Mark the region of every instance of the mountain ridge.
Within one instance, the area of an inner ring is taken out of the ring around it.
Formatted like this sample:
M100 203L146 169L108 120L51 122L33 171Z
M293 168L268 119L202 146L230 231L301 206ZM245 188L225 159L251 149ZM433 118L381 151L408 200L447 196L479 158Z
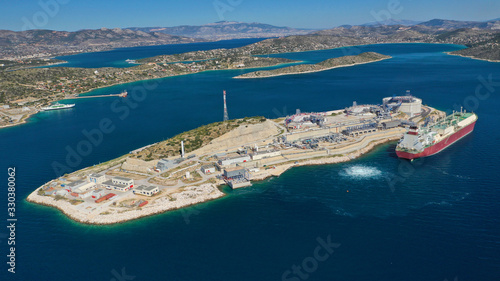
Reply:
M313 50L340 47L350 45L380 43L401 43L424 42L462 44L471 48L476 47L482 50L477 52L481 57L485 56L489 48L498 48L495 35L500 31L500 20L492 20L484 22L434 19L414 25L398 24L397 20L388 21L388 25L375 24L365 25L345 25L329 29L319 30L299 29L287 27L281 27L260 23L248 23L223 21L199 26L188 25L173 27L115 28L85 29L71 32L65 31L43 30L14 31L0 30L0 59L14 60L23 59L42 58L60 55L100 51L123 47L147 46L177 43L188 43L215 40L243 38L290 38L282 42L292 43L288 51ZM494 55L487 59L499 59ZM300 38L295 36L305 36Z
M21 31L0 30L0 58L6 59L42 57L74 53L102 51L115 48L128 47L157 45L177 43L188 43L204 41L203 39L197 39L154 32L135 31L126 29L116 28L111 29L107 28L99 29L86 29L73 32L38 29L33 30Z
M294 28L283 26L276 26L269 24L254 22L250 23L231 21L222 21L201 25L184 25L169 27L128 27L127 29L138 31L149 32L154 31L173 35L190 37L195 38L200 38L208 40L236 39L239 38L253 38L280 37L294 35L304 35L317 30L311 29Z

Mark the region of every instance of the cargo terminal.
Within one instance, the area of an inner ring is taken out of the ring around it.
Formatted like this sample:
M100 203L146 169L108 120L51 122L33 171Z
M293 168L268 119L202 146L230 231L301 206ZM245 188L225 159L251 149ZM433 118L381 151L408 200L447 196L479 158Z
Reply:
M42 186L40 193L53 198L65 198L83 212L94 213L100 212L104 208L141 208L152 202L174 202L176 198L171 193L208 182L216 185L225 184L234 189L249 186L251 182L282 173L282 167L289 167L304 161L334 157L348 157L371 144L400 138L409 126L413 126L433 120L432 114L441 114L432 108L422 105L422 100L408 95L382 98L381 104L360 104L353 102L351 106L336 110L321 112L302 112L298 110L292 115L272 120L266 119L260 123L248 126L268 126L269 133L264 137L254 137L261 131L255 131L246 138L253 141L230 142L227 137L230 132L212 140L209 145L203 146L197 150L186 152L182 140L180 156L170 157L161 156L155 159L147 161L128 156L119 164L99 170L56 179ZM186 199L196 195L194 191L185 192ZM237 135L229 140L238 139Z

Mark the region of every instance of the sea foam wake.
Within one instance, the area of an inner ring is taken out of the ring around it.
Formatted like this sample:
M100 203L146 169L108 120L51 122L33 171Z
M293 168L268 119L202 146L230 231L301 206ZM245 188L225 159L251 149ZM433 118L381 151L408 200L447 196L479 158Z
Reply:
M382 176L382 171L381 171L375 167L373 167L362 165L353 165L345 168L339 172L339 175L344 177L348 177L352 179L370 179L377 178L381 176Z

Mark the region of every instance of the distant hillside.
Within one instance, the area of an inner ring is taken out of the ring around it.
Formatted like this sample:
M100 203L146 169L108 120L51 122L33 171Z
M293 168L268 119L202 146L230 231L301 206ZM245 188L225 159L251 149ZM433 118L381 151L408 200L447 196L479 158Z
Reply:
M497 19L485 22L467 21L446 20L440 19L434 19L429 21L420 23L419 26L424 26L442 29L450 30L463 28L467 28L492 29L500 29L500 20Z
M95 51L108 50L113 48L154 45L177 43L187 43L201 41L200 39L195 39L179 36L175 36L157 32L146 32L129 30L117 28L113 29L102 28L95 30L82 30L73 32L46 30L31 30L18 32L5 30L0 30L0 58L8 58L28 56L35 54L48 56L78 52L90 52Z
M253 38L276 37L280 37L292 35L301 35L313 32L315 30L300 29L285 27L280 27L267 24L257 23L229 22L224 21L198 26L187 25L171 27L132 27L127 29L138 31L166 33L167 34L197 38L201 38L209 40L233 39L238 38Z
M271 70L261 70L253 72L243 74L234 78L264 78L284 75L288 75L306 73L317 72L327 70L338 67L344 67L373 62L391 58L392 57L373 52L366 52L358 55L352 56L345 56L333 58L320 62L316 64L302 64L285 67Z
M365 26L384 25L398 25L411 26L416 25L422 22L422 21L405 20L389 19L387 20L375 22L371 22L363 24L361 24L361 26Z
M258 23L220 22L199 26L153 27L122 29L114 29L84 30L73 32L42 30L34 30L19 32L0 30L0 59L11 59L42 57L81 52L101 51L119 47L143 46L176 43L187 43L208 40L215 40L237 38L280 37L263 41L242 49L248 55L303 51L325 49L365 44L384 43L412 43L417 42L463 44L469 47L476 46L477 58L483 58L500 60L496 51L499 47L494 39L496 35L500 33L500 21L494 20L483 22L445 20L441 19L434 19L411 26L408 22L394 20L386 21L386 25L374 24L355 26L347 25L325 30L316 31L275 26ZM485 48L492 48L492 55L488 55Z
M284 38L269 39L255 44L247 48L254 54L276 53L326 49L348 46L367 44L386 43L438 43L459 44L470 47L457 53L483 59L500 60L500 46L496 41L500 33L500 28L495 28L500 22L496 21L481 22L464 22L441 20L432 20L414 26L394 25L348 26L342 26L331 29L318 31L310 35L296 36L291 36ZM453 29L453 26L473 26L466 28L462 27Z
M500 62L500 32L490 39L473 44L469 48L457 51L452 52L452 54L455 54L480 59L491 60Z

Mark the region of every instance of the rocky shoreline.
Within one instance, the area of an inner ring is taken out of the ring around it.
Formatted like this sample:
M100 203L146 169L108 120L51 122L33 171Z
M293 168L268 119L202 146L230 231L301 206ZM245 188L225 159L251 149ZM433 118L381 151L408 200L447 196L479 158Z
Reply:
M251 178L253 180L263 180L270 177L275 176L279 176L291 168L295 167L306 166L321 165L334 164L346 162L356 159L369 152L377 146L388 142L395 141L400 139L400 137L392 137L387 139L382 140L372 141L366 146L356 151L343 156L338 156L330 157L326 156L319 159L313 159L300 162L293 164L287 164L279 166L267 173L260 174L259 176Z
M382 55L377 53L369 52L370 53L365 53L355 56L346 56L337 58L333 58L316 64L302 64L266 71L257 71L248 73L234 77L232 78L241 79L245 79L266 78L287 75L293 75L309 73L319 72L342 67L347 67L364 64L376 62L392 58L389 56Z
M445 52L446 54L451 55L458 56L466 58L478 60L492 62L500 62L500 60L494 60L481 58L473 56L464 55L451 52Z
M122 213L104 214L86 214L75 209L73 205L69 202L60 200L58 201L51 197L38 195L36 190L25 199L29 202L51 207L57 208L72 220L85 224L100 225L106 225L120 223L158 214L163 213L167 211L174 210L209 201L225 196L214 184L202 184L204 185L189 187L184 191L178 194L182 195L174 201L162 200L167 198L158 198L160 202L156 202L145 206L139 210L132 210ZM204 194L193 197L194 193L202 189L208 191Z
M71 219L84 224L99 225L107 225L125 222L170 211L179 209L198 204L217 199L226 196L223 192L219 190L217 185L213 184L202 184L202 185L188 187L178 195L175 201L171 201L164 197L156 198L160 201L147 205L139 210L132 210L121 213L104 214L87 214L75 209L74 205L66 201L60 200L58 201L51 197L45 196L41 196L37 194L38 188L25 199L29 202L56 208ZM400 137L392 137L387 139L372 141L366 146L356 151L343 156L325 157L318 159L313 159L291 164L286 164L278 166L272 170L266 170L266 172L252 178L253 181L260 181L270 177L279 176L291 168L303 166L333 164L351 161L369 152L377 146L387 142L398 140Z

